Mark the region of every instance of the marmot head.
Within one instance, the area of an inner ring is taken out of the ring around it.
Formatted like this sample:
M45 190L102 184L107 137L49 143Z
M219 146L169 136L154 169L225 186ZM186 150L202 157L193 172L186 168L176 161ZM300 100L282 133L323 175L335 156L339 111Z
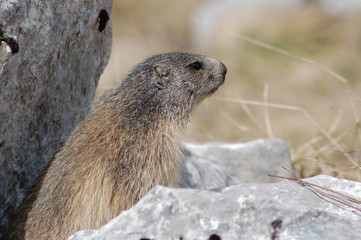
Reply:
M216 91L219 86L223 84L227 70L224 64L218 61L201 55L189 53L176 52L157 55L150 57L139 64L129 73L127 78L123 81L122 85L127 89L137 89L134 97L138 100L142 101L144 105L142 107L148 106L157 107L158 110L165 110L168 112L175 112L179 110L190 110L203 99Z
M159 119L169 118L182 121L187 120L192 109L202 100L216 91L219 86L223 84L227 70L224 64L216 60L201 55L181 52L176 52L156 55L146 59L134 67L120 84L101 97L102 105L107 105L111 102L116 101L121 111L132 121L141 122L145 123Z
M156 56L147 60L151 63L153 62L152 67L154 72L153 74L152 83L161 91L167 92L169 95L178 96L182 98L186 98L190 104L196 103L203 99L217 90L220 85L224 82L227 70L223 63L207 57L195 54L187 53L169 53Z

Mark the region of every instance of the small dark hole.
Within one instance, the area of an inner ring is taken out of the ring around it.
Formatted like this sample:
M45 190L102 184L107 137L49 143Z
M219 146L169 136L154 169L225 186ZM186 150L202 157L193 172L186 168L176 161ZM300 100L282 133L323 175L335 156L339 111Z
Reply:
M271 224L274 229L281 228L282 226L282 220L280 219L276 219L278 220L273 221Z
M216 234L212 234L209 238L209 240L221 240L221 237Z
M10 48L12 53L12 54L16 54L19 50L19 46L17 42L12 38L8 37L3 37L5 38L0 38L0 41L6 42Z
M107 11L103 9L104 10L101 10L98 16L98 23L99 21L98 31L101 32L105 29L107 23L110 18L109 19L109 15Z
M271 236L271 240L275 240L279 239L279 231L282 227L282 219L278 219L274 220L271 224L271 225L273 229L272 235Z

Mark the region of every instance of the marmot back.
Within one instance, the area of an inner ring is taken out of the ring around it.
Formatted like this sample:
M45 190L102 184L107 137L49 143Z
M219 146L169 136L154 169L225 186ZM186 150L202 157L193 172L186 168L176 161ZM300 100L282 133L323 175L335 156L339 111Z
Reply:
M78 230L98 228L116 216L122 211L131 207L146 193L156 185L175 186L179 179L178 164L179 140L190 118L191 111L201 100L215 92L225 79L226 67L219 61L196 54L186 53L168 53L151 57L138 64L119 85L109 90L94 104L87 118L75 128L64 146L56 156L32 191L21 206L8 234L8 239L47 240L53 239L60 240L65 239Z

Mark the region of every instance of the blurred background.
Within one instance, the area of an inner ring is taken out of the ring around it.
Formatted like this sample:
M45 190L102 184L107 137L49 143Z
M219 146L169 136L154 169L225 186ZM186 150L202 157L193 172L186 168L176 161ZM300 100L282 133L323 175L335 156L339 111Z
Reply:
M181 1L159 0L144 0L140 1L114 0L111 17L113 26L113 41L112 54L108 65L99 83L96 96L121 81L132 67L147 57L159 53L175 51L188 51L202 54L222 61L228 68L226 82L215 95L203 102L193 114L192 123L185 139L192 142L221 141L226 142L242 142L262 138L283 138L289 146L294 164L302 177L307 177L318 174L326 174L361 181L361 132L360 128L361 84L361 0L185 0ZM254 42L245 40L244 36L251 38L281 50L316 62L301 60L265 47ZM335 76L331 71L338 73L340 77Z

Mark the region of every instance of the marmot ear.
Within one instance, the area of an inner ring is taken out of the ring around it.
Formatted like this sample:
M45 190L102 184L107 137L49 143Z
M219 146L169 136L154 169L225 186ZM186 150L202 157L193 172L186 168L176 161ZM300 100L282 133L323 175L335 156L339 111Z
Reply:
M166 66L159 64L157 64L153 66L153 68L155 72L159 78L163 78L167 79L168 74L169 76L169 71L166 67Z
M161 90L164 89L164 88L167 84L169 81L168 74L169 76L169 69L165 66L161 64L157 64L153 66L153 68L158 78L156 80L156 85L160 91Z

